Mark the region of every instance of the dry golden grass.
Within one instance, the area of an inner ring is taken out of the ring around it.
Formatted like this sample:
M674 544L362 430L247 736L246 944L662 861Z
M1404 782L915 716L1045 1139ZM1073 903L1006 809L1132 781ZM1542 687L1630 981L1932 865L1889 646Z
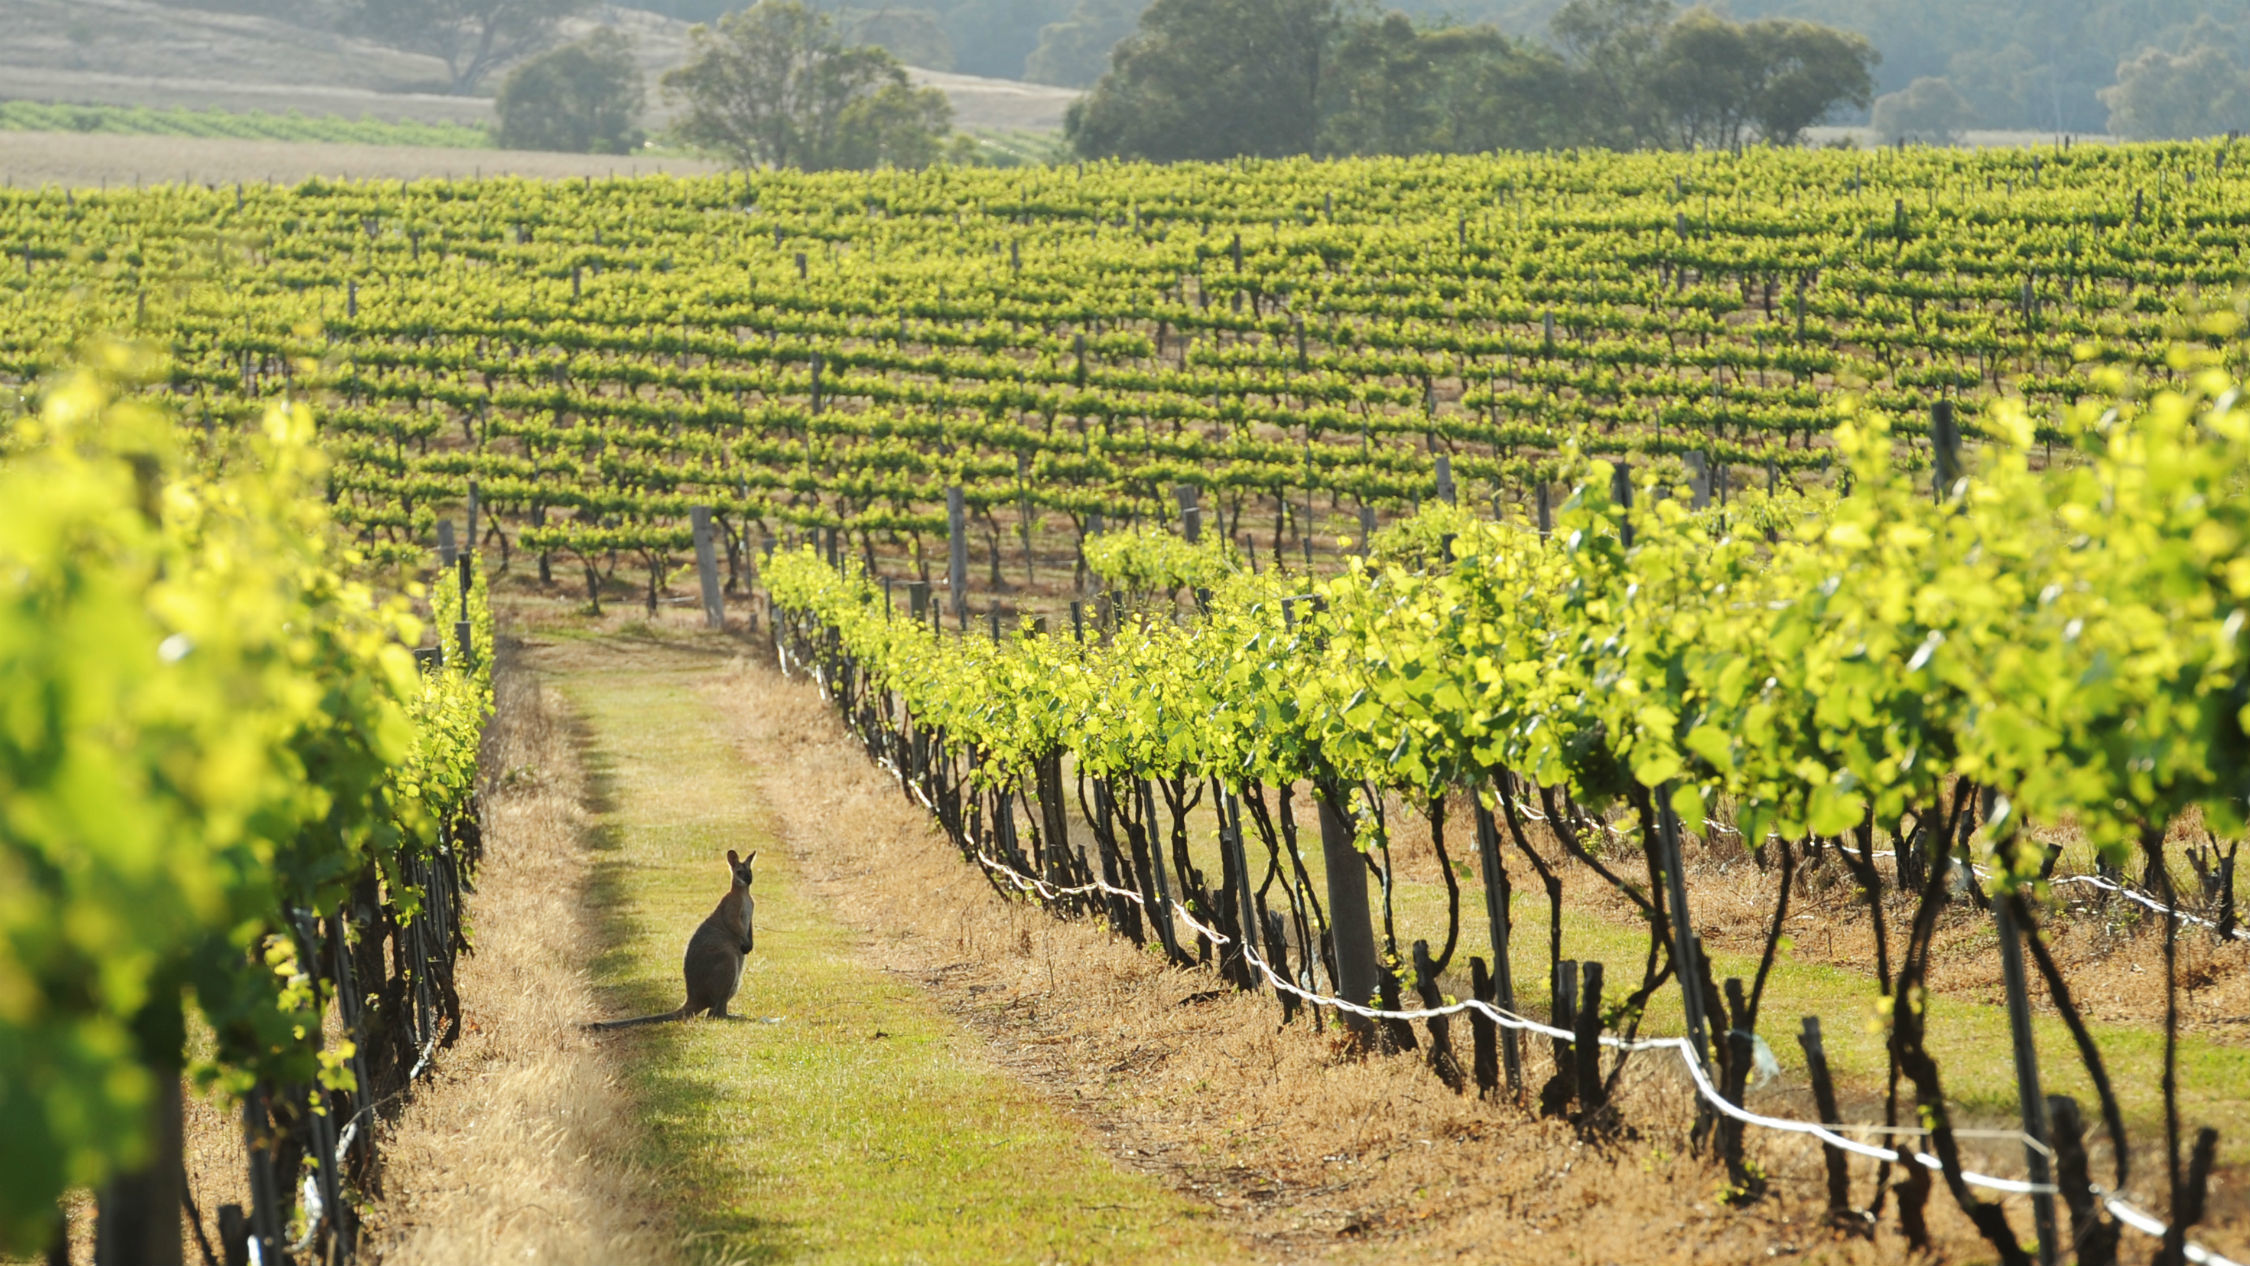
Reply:
M591 866L582 771L557 698L504 657L498 681L498 711L483 754L489 781L484 804L486 856L470 909L476 950L458 968L466 1032L384 1135L385 1195L368 1218L372 1260L458 1264L485 1262L661 1263L674 1260L677 1239L644 1173L632 1163L639 1125L620 1086L614 1055L577 1028L594 1006L586 968L596 952L595 926L583 895Z
M797 863L840 916L868 931L867 953L885 968L913 978L988 1036L1000 1061L1087 1119L1123 1158L1210 1202L1261 1255L1281 1260L1435 1258L1682 1262L1898 1260L1905 1245L1887 1229L1873 1244L1822 1230L1818 1152L1791 1140L1755 1139L1751 1153L1773 1176L1772 1197L1742 1210L1720 1204L1724 1174L1687 1150L1687 1093L1677 1077L1649 1061L1627 1077L1622 1109L1632 1137L1588 1144L1565 1125L1448 1092L1412 1058L1352 1059L1303 1023L1283 1028L1270 998L1214 992L1214 978L1171 970L1093 922L1066 922L997 895L844 733L807 684L786 682L760 660L711 688L753 766L767 771L758 787ZM1940 1193L1930 1207L1944 1257L1963 1261L1989 1255Z
M756 936L732 1011L747 1022L694 1021L606 1033L598 1040L627 1062L623 1085L641 1122L638 1161L657 1175L692 1260L922 1264L1069 1261L1207 1263L1241 1257L1203 1208L1162 1183L1124 1168L1076 1121L997 1064L981 1036L946 1013L914 982L862 960L855 929L836 920L774 840L756 779L701 690L743 651L741 642L700 632L677 637L630 623L605 636L559 625L529 653L581 721L600 857L587 903L602 921L591 1018L653 1013L679 1000L681 944L725 889L725 851L756 851Z

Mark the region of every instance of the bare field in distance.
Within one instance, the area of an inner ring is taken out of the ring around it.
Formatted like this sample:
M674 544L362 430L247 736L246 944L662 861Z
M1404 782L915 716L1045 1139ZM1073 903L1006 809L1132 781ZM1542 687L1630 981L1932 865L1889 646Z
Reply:
M630 157L502 150L485 150L46 132L0 132L0 181L18 187L58 184L81 188L171 183L298 182L311 177L363 179L471 178L477 176L513 175L549 179L642 175L654 173L705 174L722 170L719 163L684 157Z

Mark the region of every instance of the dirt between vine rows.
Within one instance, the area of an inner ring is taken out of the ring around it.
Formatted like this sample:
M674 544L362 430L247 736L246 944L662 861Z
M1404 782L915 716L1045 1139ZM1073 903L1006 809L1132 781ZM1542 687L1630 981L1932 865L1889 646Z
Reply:
M686 157L609 156L501 150L62 132L0 132L0 181L16 186L126 187L172 183L296 183L312 177L361 180L434 178L456 180L507 175L547 179L598 179L664 172L696 174L721 170L718 164Z
M765 771L757 789L807 877L843 919L864 930L867 959L918 983L986 1037L1002 1064L1085 1120L1121 1159L1206 1200L1256 1257L1274 1260L1577 1260L1594 1262L1897 1261L1907 1248L1887 1223L1870 1242L1825 1229L1819 1152L1793 1139L1753 1134L1750 1154L1771 1178L1769 1196L1740 1208L1722 1203L1726 1174L1689 1148L1691 1093L1675 1068L1642 1056L1624 1076L1620 1135L1594 1140L1518 1106L1453 1094L1412 1056L1357 1058L1301 1018L1284 1026L1271 996L1233 993L1208 973L1175 971L1090 920L1066 921L998 894L845 732L806 682L783 680L767 661L745 661L708 690L753 765ZM1941 1258L1976 1261L1990 1254L1940 1190L1929 1205ZM1534 1086L1550 1069L1543 1051L1526 1060ZM1854 1166L1863 1198L1871 1170ZM1466 1024L1454 1036L1466 1059Z

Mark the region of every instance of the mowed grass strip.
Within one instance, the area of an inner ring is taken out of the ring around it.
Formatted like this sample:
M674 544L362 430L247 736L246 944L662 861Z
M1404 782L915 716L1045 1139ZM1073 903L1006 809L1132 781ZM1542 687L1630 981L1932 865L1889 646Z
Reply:
M593 967L606 1018L672 1009L681 998L680 958L686 939L726 889L725 850L756 851L757 935L730 1023L701 1020L627 1030L602 1039L630 1048L628 1080L646 1118L646 1155L702 1259L720 1261L985 1262L1223 1261L1240 1255L1201 1206L1108 1158L1087 1129L1005 1075L974 1036L942 1014L919 990L860 963L852 936L808 898L788 857L766 834L738 748L724 739L695 687L739 649L719 640L686 644L627 638L558 639L537 656L580 716L605 850L595 888L610 946Z

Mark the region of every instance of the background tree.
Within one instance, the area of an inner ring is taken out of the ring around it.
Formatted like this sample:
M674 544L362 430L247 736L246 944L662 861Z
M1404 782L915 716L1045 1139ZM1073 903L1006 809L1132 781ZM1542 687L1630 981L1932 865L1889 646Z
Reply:
M1591 142L1629 147L1664 143L1664 121L1648 86L1676 8L1669 0L1570 0L1554 14L1548 29L1579 78L1573 89L1577 112L1585 121Z
M876 11L854 14L848 20L849 37L853 43L883 47L904 64L936 71L951 71L955 65L955 55L951 39L938 15L926 8L885 8Z
M1846 104L1865 108L1873 96L1875 50L1862 36L1789 19L1763 19L1746 24L1734 24L1698 7L1668 27L1648 70L1649 90L1672 143L1687 146L1734 147L1754 138L1785 145L1799 143L1806 129Z
M1379 20L1346 24L1324 80L1319 152L1326 155L1359 154L1465 153L1507 148L1538 148L1578 143L1584 124L1570 109L1570 72L1551 51L1511 39L1490 25L1422 30L1395 12Z
M1761 19L1744 27L1756 87L1749 108L1761 138L1772 144L1793 145L1802 140L1804 131L1848 106L1866 110L1874 96L1874 68L1881 55L1864 36L1835 28L1791 19Z
M1494 25L1424 27L1405 14L1339 10L1336 0L1156 0L1090 95L1071 108L1065 134L1080 154L1168 160L1309 154L1399 154L1581 145L1731 147L1757 138L1793 145L1814 122L1849 104L1865 108L1872 96L1875 49L1859 35L1789 19L1732 22L1701 7L1677 17L1669 0L1568 0L1551 23L1557 48L1512 38Z
M810 170L924 165L939 156L951 125L951 107L937 89L912 89L899 62L881 47L843 45L829 16L809 10L798 0L763 0L757 5L692 30L689 61L663 78L664 92L684 108L673 129L683 142L745 166L787 166Z
M2098 93L2114 82L2119 65L2150 46L2183 57L2213 42L2223 44L2237 65L2250 66L2250 6L2239 0L1878 0L1725 0L1724 11L1738 22L1785 16L1847 30L1866 37L1881 55L1877 92L1901 91L1920 77L1946 78L1969 100L1980 126L2084 134L2104 130L2108 110ZM1389 0L1419 18L1488 19L1518 38L1538 35L1565 5L1559 0Z
M1330 57L1323 89L1320 149L1335 154L1407 154L1430 147L1439 121L1434 50L1404 14L1394 12L1377 21L1350 24L1344 28Z
M1746 29L1698 7L1665 29L1642 78L1649 101L1633 110L1637 117L1659 119L1658 135L1671 145L1731 148L1741 142L1753 116L1760 82L1752 42ZM1609 82L1598 60L1588 67L1597 82Z
M453 93L471 93L495 68L546 48L554 40L562 20L587 8L592 0L355 0L347 15L347 26L381 43L438 57L447 67Z
M952 116L951 104L940 90L911 88L902 77L884 84L873 94L858 97L844 107L836 127L833 155L827 166L845 169L870 169L880 167L922 168L947 155Z
M1937 145L1958 144L1962 134L1976 119L1969 101L1946 79L1926 76L1916 80L1905 89L1878 97L1873 104L1872 127L1879 142L1890 145L1905 141Z
M1319 111L1325 59L1341 25L1334 0L1156 0L1144 14L1138 32L1115 50L1112 68L1087 96L1071 106L1064 135L1080 154L1168 160L1223 159L1239 155L1278 156L1313 152L1319 134Z
M1424 33L1423 38L1434 46L1440 114L1438 141L1432 148L1461 153L1565 147L1589 143L1587 124L1573 97L1574 83L1570 70L1558 54L1542 45L1509 37L1494 26L1481 26Z
M1085 87L1097 82L1109 65L1111 51L1135 31L1149 0L1078 0L1066 19L1042 27L1037 45L1027 59L1023 75L1031 81L1070 87Z
M956 53L956 70L987 77L1023 78L1028 60L1047 25L1065 20L1072 10L1074 0L952 0L944 19Z
M619 154L638 150L644 137L634 123L645 99L644 83L630 37L606 28L518 65L504 79L496 101L498 143L506 148Z
M2222 47L2207 45L2183 56L2151 48L2119 65L2116 83L2099 94L2109 109L2108 126L2110 133L2129 140L2204 137L2250 128L2250 79Z

